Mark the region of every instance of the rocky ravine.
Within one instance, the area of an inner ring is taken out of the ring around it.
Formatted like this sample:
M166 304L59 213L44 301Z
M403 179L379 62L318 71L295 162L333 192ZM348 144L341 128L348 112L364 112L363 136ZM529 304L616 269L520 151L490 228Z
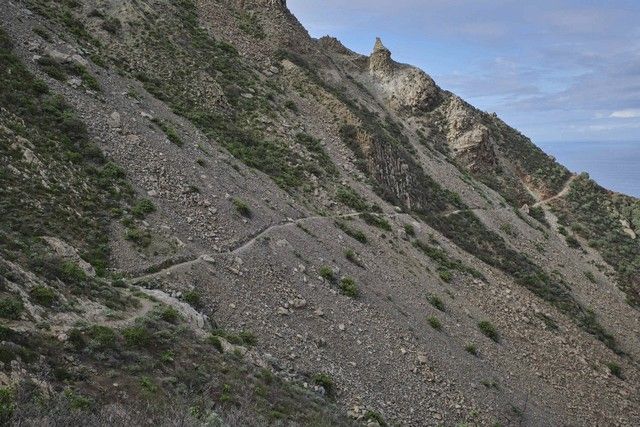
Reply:
M0 418L4 421L61 424L140 424L147 418L161 424L296 425L636 425L640 420L640 316L622 279L629 278L602 245L592 247L577 227L559 227L578 215L572 204L581 182L496 117L477 110L441 88L423 71L396 62L378 39L369 57L355 54L334 39L311 40L282 1L232 0L106 2L91 0L58 3L41 0L9 1L0 13L3 35L1 116L3 203L0 305L2 320ZM635 211L607 198L603 203L633 232ZM39 123L66 123L50 135ZM101 150L107 160L89 154L88 140ZM50 415L37 411L36 397L47 402ZM105 244L105 260L94 255L96 242ZM19 227L21 214L35 226ZM44 208L54 199L62 212ZM68 107L51 101L58 94Z

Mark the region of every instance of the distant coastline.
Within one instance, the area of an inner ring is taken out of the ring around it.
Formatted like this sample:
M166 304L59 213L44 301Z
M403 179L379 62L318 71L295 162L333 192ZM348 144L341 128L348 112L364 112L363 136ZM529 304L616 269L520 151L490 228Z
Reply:
M561 163L574 172L587 172L597 182L605 188L632 196L640 198L640 141L634 142L550 142L538 143L536 144L548 154L553 156Z

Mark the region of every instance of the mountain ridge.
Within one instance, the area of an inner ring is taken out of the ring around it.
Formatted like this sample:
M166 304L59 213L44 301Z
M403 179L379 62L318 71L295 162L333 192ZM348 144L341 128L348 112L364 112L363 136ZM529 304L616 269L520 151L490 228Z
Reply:
M67 418L102 425L115 408L120 420L146 418L169 424L183 413L187 424L265 425L436 424L635 424L638 419L638 315L632 299L638 288L637 241L624 232L623 221L633 230L639 228L637 200L609 194L583 176L576 178L499 119L438 88L425 73L411 68L394 81L397 64L382 50L382 64L352 52L333 39L312 40L282 2L191 1L106 3L88 0L72 4L27 0L11 3L0 14L3 38L2 144L4 209L2 254L2 398L13 420L43 420L33 396L46 396L48 408L72 408ZM66 119L43 140L37 116ZM77 219L99 219L104 213L105 229ZM57 410L48 419L55 423L71 422ZM48 216L47 200L56 200L60 210ZM46 242L60 240L65 251L57 252Z

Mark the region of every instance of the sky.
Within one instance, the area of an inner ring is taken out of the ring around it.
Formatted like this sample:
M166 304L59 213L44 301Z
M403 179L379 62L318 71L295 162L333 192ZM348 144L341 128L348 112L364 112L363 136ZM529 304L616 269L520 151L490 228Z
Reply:
M288 0L287 5L314 37L335 36L351 49L362 54L370 54L376 37L380 36L397 61L418 66L432 76L440 86L459 95L480 109L496 113L509 124L539 143L571 141L637 142L640 149L640 0L400 0Z

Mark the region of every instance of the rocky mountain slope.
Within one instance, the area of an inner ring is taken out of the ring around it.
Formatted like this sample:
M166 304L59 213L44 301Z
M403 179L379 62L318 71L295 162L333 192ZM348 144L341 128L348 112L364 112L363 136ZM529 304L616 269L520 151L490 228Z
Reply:
M379 39L370 56L357 55L334 38L311 39L282 0L5 0L0 17L0 422L23 425L635 425L640 424L640 239L640 201L602 189L585 175L574 175L493 114L483 113L440 87L423 71L395 61Z

